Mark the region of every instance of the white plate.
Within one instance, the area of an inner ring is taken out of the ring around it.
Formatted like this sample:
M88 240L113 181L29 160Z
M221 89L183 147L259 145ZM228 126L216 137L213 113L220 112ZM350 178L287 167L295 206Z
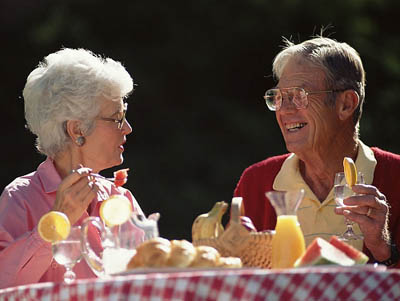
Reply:
M161 273L180 273L185 272L183 273L201 272L230 271L239 271L257 269L259 268L246 267L244 268L221 268L216 267L212 268L183 268L167 267L165 268L139 268L133 269L126 271L120 273L112 274L112 276L121 276L137 274Z
M334 270L343 269L363 270L383 271L387 270L387 266L383 265L380 265L376 263L375 264L355 265L349 266L333 265L318 265L314 266L302 267L294 268L294 270L301 269L316 269L314 268L323 269L336 269Z
M308 270L312 269L327 270L333 270L337 271L350 269L360 271L366 270L375 271L386 271L387 269L386 265L370 264L361 265L345 266L335 265L322 265L303 267L294 268L288 269L265 269L254 267L232 268L217 268L219 267L211 268L177 268L173 267L159 268L138 268L110 275L113 276L122 276L139 274L162 273L181 273L204 272L213 272L218 271L222 272L227 271L236 271L257 270L262 273L274 273L275 271L284 272L294 272L297 270L301 270L305 269Z

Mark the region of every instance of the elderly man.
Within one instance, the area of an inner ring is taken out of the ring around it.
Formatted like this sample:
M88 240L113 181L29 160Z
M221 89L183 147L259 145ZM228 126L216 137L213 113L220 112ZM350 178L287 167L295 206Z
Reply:
M359 54L347 44L323 37L317 37L296 45L285 39L285 47L275 58L273 64L273 72L278 82L277 86L267 91L264 98L269 109L275 112L276 119L283 135L287 149L290 153L266 159L247 168L243 173L235 190L234 195L243 197L245 212L253 221L258 230L275 229L276 213L264 193L271 190L285 191L304 188L306 193L297 214L307 245L317 236L327 239L332 235L343 233L345 226L343 215L354 223L355 232L364 236L362 240L350 241L352 245L366 253L370 258L370 262L377 262L393 267L400 266L398 247L400 240L400 195L399 191L400 156L372 147L366 146L359 138L359 126L365 94L365 72ZM365 185L355 185L352 190L359 195L345 199L345 207L336 208L333 191L335 173L343 171L343 157L351 157L355 162L357 169L364 174Z

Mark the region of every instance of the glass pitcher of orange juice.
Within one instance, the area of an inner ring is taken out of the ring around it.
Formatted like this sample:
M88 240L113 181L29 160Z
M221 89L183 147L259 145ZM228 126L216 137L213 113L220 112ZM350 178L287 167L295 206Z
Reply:
M299 205L304 196L304 190L303 189L296 191L271 191L266 193L267 198L269 199L275 210L277 215L277 222L275 230L275 234L272 240L272 268L292 268L295 262L305 251L305 243L303 234L298 221L296 213Z

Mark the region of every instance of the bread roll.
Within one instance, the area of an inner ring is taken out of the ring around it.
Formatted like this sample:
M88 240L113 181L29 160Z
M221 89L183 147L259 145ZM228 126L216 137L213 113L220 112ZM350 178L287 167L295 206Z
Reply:
M140 254L139 256L137 252L135 254L128 263L127 266L127 270L144 267L142 262L141 261Z
M196 251L196 255L195 257L190 265L190 267L215 267L218 265L218 261L220 257L220 256L219 252L214 248L209 246L200 245L202 246L199 246L195 247Z
M189 241L185 240L172 240L171 243L171 250L170 255L167 262L167 266L170 267L177 267L182 268L187 267L190 265L194 258L196 254L196 250L194 246Z
M242 262L240 258L238 257L220 257L218 261L218 267L227 268L241 268L242 266Z
M189 267L196 268L218 267L225 268L238 268L242 267L242 262L240 258L236 257L221 257L219 252L214 247L201 245L196 247L193 244L186 240L169 240L159 237L146 241L137 247L135 254L127 265L127 269L142 268L176 267L181 268Z
M129 269L141 267L165 267L171 250L171 244L169 240L159 237L146 241L137 247L136 253L133 257L128 264L127 267Z

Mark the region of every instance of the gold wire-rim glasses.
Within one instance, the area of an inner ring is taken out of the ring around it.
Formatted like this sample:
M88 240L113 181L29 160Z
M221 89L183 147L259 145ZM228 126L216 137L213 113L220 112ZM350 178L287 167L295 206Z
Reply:
M119 119L110 118L104 117L99 117L96 119L112 122L117 123L117 128L121 130L125 121L126 121L126 114L128 106L128 105L125 101L124 105L122 117Z
M345 90L329 90L311 91L307 91L303 88L299 87L289 87L287 88L273 88L266 91L264 97L267 107L272 111L277 111L281 108L283 101L284 96L282 92L283 90L288 92L285 93L287 98L295 105L297 109L303 109L307 107L308 103L308 95L326 93L330 93L341 92Z

